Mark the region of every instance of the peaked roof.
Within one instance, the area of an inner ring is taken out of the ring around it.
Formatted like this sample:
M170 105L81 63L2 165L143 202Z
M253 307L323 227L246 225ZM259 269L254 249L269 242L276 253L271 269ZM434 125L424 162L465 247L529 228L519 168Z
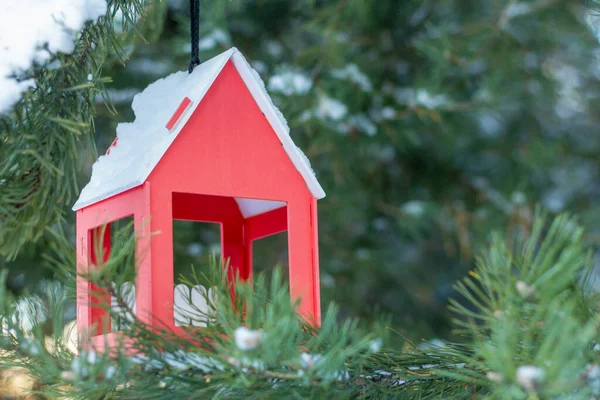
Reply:
M73 207L75 211L143 184L173 142L228 61L231 60L249 91L281 142L288 156L305 181L313 196L319 200L326 196L310 166L309 160L292 141L286 120L271 100L260 77L236 48L232 48L197 66L190 75L187 71L177 72L155 82L134 97L132 107L136 117L134 121L129 123L120 123L117 127L117 144L110 148L106 155L100 156L93 166L91 180L82 190L79 198ZM179 119L171 129L165 126L186 96L192 103L184 110Z

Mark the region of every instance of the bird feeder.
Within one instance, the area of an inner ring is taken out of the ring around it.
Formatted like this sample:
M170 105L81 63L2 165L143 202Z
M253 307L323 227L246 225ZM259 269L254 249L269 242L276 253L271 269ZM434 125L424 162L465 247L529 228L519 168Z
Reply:
M132 216L137 241L136 252L135 310L137 318L151 326L165 326L177 331L174 315L173 220L219 223L221 228L221 253L232 272L245 281L252 276L252 247L255 240L286 231L288 235L290 298L299 300L299 313L314 326L320 324L320 299L317 224L317 203L325 194L303 153L292 141L286 121L272 102L260 78L237 49L233 48L195 67L192 73L179 72L154 82L134 98L132 108L136 117L133 122L118 124L116 141L94 164L90 182L86 185L74 207L77 223L77 322L79 333L88 332L94 346L113 345L120 332L112 332L104 310L96 304L109 294L98 294L84 276L102 260L110 258L110 235L106 224Z

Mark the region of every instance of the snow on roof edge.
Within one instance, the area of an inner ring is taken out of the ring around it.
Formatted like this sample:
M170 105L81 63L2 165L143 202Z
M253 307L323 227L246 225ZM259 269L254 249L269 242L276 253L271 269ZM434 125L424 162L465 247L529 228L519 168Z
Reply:
M237 48L232 48L204 62L220 61L217 67L217 71L214 76L210 76L208 85L199 88L193 84L188 92L189 97L193 97L191 106L181 117L177 128L169 134L171 138L165 146L159 157L150 165L143 169L143 173L134 181L116 188L90 196L85 196L86 190L94 178L94 170L89 183L82 191L72 210L76 211L136 187L143 184L174 141L189 119L228 61L231 60L254 99L283 145L285 151L295 167L303 178L308 189L315 198L320 199L325 198L325 192L319 183L307 157L294 143L289 134L290 130L284 117L273 103L265 88L263 81ZM153 85L178 73L174 73L151 84L136 96L136 98ZM99 161L105 156L101 156L95 163L94 168ZM136 114L136 120L130 123L124 123L123 125L135 123L138 118ZM200 89L199 93L192 93L194 89ZM164 128L159 126L156 130L158 132Z
M78 200L73 206L72 211L77 211L86 207L90 205L95 204L107 199L115 196L118 194L123 193L127 191L143 185L144 181L137 181L119 188L112 190L108 192L102 196L96 196L96 198L90 198L89 200L81 201Z

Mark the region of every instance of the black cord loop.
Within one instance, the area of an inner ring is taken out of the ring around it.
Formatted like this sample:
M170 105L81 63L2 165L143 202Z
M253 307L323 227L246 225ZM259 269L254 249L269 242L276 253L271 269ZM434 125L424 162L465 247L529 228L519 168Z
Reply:
M199 55L199 0L190 0L190 11L191 33L191 57L188 72L192 74L194 67L200 64Z

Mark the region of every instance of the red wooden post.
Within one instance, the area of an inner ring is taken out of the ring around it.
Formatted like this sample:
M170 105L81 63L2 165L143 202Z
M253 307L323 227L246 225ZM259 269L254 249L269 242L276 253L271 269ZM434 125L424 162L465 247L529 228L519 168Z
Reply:
M105 307L110 307L111 301L111 296L108 290L89 281L90 308L90 320L91 326L96 336L110 331L110 319ZM111 247L110 226L111 225L107 224L88 231L88 236L90 255L89 253L92 268L96 268L100 267L109 260Z
M91 325L91 315L89 281L85 277L88 273L90 261L89 252L89 238L88 233L90 228L86 223L87 221L80 215L84 213L81 210L78 214L76 229L76 247L77 255L76 259L77 265L76 292L77 325L80 341L83 341L85 335L87 335Z
M174 327L174 282L173 259L173 223L172 213L173 209L171 192L152 190L150 194L150 230L152 234L150 242L150 262L144 271L144 275L138 278L139 291L145 292L139 298L140 303L136 305L138 314L147 323L158 326L164 324L170 327Z
M247 265L244 242L244 232L243 221L241 218L238 220L232 220L223 223L221 229L222 257L225 263L228 263L229 268L228 273L230 282L234 281L237 274L240 280L248 279L249 272L247 269Z
M320 308L319 283L319 271L317 247L316 204L316 198L298 198L288 202L288 232L289 262L290 292L292 299L300 299L299 312L310 323L317 326L321 323Z
M153 251L152 223L151 212L151 206L150 183L146 182L143 186L134 214L134 226L136 238L136 266L137 270L135 286L136 316L142 321L148 323L152 323L152 302L153 294L151 290L153 277L152 259Z
M244 268L246 275L246 280L253 280L253 239L246 234L244 234L243 249L245 257L244 258L245 263Z
M312 263L312 288L314 295L313 303L314 315L314 324L319 327L321 323L321 312L320 289L320 279L318 233L318 220L317 199L311 196L310 203L310 217L311 225L311 241L312 245L311 249Z

